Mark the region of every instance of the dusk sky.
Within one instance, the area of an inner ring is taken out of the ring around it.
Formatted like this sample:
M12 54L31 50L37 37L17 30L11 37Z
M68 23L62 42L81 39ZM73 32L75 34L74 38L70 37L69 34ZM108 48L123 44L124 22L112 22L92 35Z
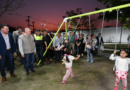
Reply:
M45 27L44 25L43 29L51 30L57 30L58 26L57 27L58 21L60 25L63 20L62 16L64 16L66 12L66 11L75 10L78 8L82 8L82 12L85 13L93 11L95 11L96 6L97 7L101 9L104 9L105 7L102 3L98 2L96 1L98 0L24 0L25 5L26 4L23 8L19 8L18 10L11 12L6 12L0 19L0 23L4 23L9 24L9 25L14 27L21 26L24 28L27 27L28 24L27 23L25 20L27 19L27 16L30 16L30 24L32 24L32 21L35 21L35 29L42 29L42 25L41 27L39 24L42 23L47 25ZM9 15L8 13L12 13L14 15ZM47 21L47 23L46 23L42 21ZM65 27L61 28L64 29L64 28ZM51 23L53 24L48 24ZM55 24L57 25L54 25Z

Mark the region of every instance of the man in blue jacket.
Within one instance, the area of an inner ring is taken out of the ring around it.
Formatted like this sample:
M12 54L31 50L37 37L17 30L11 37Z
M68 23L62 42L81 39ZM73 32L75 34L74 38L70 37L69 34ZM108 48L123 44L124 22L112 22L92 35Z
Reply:
M9 61L10 70L10 74L12 77L16 77L16 75L14 73L14 69L13 58L13 54L16 55L16 50L12 34L11 33L7 33L9 32L9 28L8 25L5 24L1 24L0 27L0 31L1 29L0 34L0 69L2 78L2 82L6 81L5 65L6 60L8 63Z

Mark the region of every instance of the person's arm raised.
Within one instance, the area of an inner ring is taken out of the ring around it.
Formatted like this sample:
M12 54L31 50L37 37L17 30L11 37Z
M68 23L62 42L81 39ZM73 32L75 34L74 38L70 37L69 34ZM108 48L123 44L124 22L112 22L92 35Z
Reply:
M111 60L116 60L116 57L113 55L115 55L117 51L115 50L113 54L110 54L112 55L108 58Z
M74 60L78 60L80 57L80 56L79 54L77 58L74 58Z

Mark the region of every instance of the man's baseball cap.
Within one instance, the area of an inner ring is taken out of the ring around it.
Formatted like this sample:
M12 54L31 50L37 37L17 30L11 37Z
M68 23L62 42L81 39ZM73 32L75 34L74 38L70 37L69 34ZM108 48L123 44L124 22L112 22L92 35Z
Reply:
M37 28L36 32L40 32L39 28L38 30Z

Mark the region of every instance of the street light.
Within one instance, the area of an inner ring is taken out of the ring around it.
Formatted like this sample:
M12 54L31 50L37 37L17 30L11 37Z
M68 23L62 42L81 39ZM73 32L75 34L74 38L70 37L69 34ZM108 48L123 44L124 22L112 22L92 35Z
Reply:
M122 11L119 12L122 13Z
M42 32L43 30L43 24L42 23L40 24L42 27Z
M47 25L42 23L40 24L42 27L42 32L43 30L43 24L45 26Z

